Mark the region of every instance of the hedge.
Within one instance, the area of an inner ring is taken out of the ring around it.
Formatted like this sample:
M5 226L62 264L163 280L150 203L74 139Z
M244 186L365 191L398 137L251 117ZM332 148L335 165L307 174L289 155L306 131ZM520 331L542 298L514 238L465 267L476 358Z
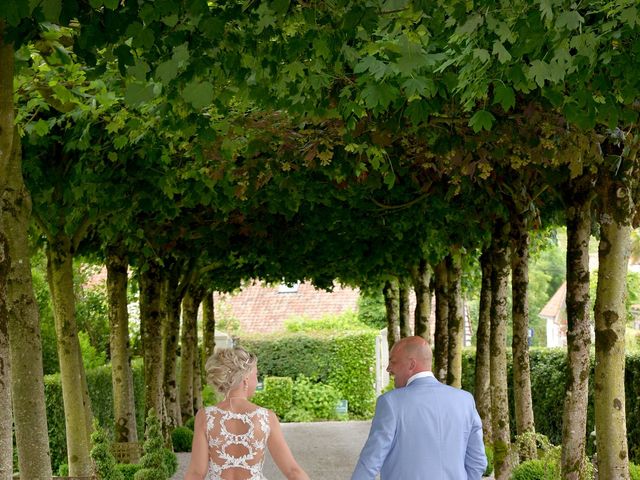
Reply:
M530 352L532 395L536 431L548 437L553 445L560 445L562 441L562 420L567 374L566 351L562 349L532 348ZM627 434L630 460L636 463L640 462L640 354L626 354L625 383ZM594 436L589 434L595 430L593 394L595 360L592 352L590 359L591 367L589 385L589 399L587 411L587 454L591 456L595 452ZM463 352L463 369L462 388L473 393L475 372L475 350L466 348ZM515 434L515 419L513 393L511 358L508 362L509 390L509 403L512 435Z
M60 465L67 462L66 443L66 432L64 416L64 407L59 373L44 376L45 394L49 439L53 472L57 471ZM93 415L107 432L108 438L113 438L114 429L111 366L103 366L86 372ZM141 441L144 437L144 375L141 362L133 362L133 380L137 427L138 436Z
M294 333L276 337L242 338L240 344L258 356L258 371L262 377L289 377L293 379L303 375L313 382L327 384L339 391L348 402L350 418L370 418L373 413L375 405L375 339L378 332L372 331L330 334L310 333L303 334Z

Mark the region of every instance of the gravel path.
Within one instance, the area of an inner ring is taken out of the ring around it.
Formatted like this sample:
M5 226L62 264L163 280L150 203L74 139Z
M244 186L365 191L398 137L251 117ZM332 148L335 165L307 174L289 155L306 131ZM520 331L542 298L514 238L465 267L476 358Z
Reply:
M283 433L296 459L309 475L312 480L342 480L349 479L354 468L361 449L367 437L370 427L370 421L349 421L344 422L286 423L282 424ZM281 480L285 478L275 466L268 452L264 468L265 477L270 480ZM179 467L177 473L170 480L182 480L189 461L190 453L178 453Z

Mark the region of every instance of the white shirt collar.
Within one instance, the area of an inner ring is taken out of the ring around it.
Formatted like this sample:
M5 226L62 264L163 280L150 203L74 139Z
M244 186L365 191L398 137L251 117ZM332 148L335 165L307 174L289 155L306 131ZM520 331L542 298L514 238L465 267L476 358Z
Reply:
M408 379L406 385L407 386L413 381L419 378L430 377L436 378L432 371L423 371L415 374Z

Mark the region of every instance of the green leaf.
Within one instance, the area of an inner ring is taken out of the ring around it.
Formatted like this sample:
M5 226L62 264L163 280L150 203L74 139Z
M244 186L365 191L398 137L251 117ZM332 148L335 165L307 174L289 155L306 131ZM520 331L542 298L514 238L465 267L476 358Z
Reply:
M540 0L540 7L541 15L542 19L548 21L546 22L550 22L553 18L553 7L552 9L553 1L551 0Z
M528 74L528 78L532 79L541 87L543 87L545 83L545 80L549 79L550 77L549 65L543 61L539 60L534 60L531 64Z
M494 121L495 121L495 117L489 112L485 110L479 110L470 118L469 122L469 126L477 133L484 129L485 130L490 130Z
M273 13L274 13L265 3L261 3L257 10L256 10L259 15L259 19L256 25L255 31L259 34L263 32L267 27L274 26L276 19Z
M128 84L127 85L125 91L125 103L131 106L136 106L142 103L148 102L154 98L153 86L138 82L133 82Z
M515 94L514 90L510 87L503 84L494 84L494 104L500 104L505 111L509 110L515 106Z
M111 10L116 10L120 2L120 0L104 0L104 3L105 7Z
M507 51L502 42L495 40L492 53L498 56L499 62L503 64L511 60L512 57L510 53Z
M573 10L573 11L564 12L559 15L556 21L556 25L558 29L560 29L565 27L569 30L575 30L579 28L584 21L584 19L577 11Z
M182 93L182 96L185 101L192 104L194 108L199 109L209 105L212 103L214 94L214 89L212 84L208 82L203 82L193 81L185 86L185 88Z
M186 42L174 48L172 56L171 58L177 62L178 67L181 67L189 60L190 56L188 46Z
M130 76L137 80L144 81L146 80L146 76L149 71L149 67L147 63L139 59L134 66L128 67L127 71Z
M485 49L484 49L477 48L473 50L473 56L478 59L483 63L490 61L490 56L489 52Z
M50 130L50 123L42 119L41 119L31 124L30 123L31 129L31 131L37 135L42 136L44 136L48 134Z
M376 84L368 84L362 92L362 98L368 108L374 109L379 106L382 109L386 108L395 98L397 93L396 89L386 84Z
M62 8L62 0L43 0L42 4L42 8L44 16L46 21L57 22L59 18Z
M465 36L470 34L474 32L479 26L483 24L484 21L482 15L478 14L475 14L468 19L465 23L457 28L454 34L460 36Z
M640 20L637 8L634 6L627 8L621 12L620 17L621 22L625 23L629 25L629 27L634 28L635 26L640 24Z
M289 0L275 0L270 3L271 10L272 9L276 14L280 15L284 15L288 11L290 2Z
M407 96L410 97L416 96L431 97L437 92L437 88L434 82L430 79L419 78L411 78L405 81L402 85L402 87L405 91Z
M177 25L179 19L178 15L174 14L175 15L170 15L162 18L162 22L166 25L170 27L175 27L173 26Z
M212 18L207 16L199 23L198 28L205 36L207 38L211 40L215 40L220 38L223 35L225 27L225 22L220 18Z
M355 66L354 71L356 73L363 73L369 71L373 76L377 80L381 80L385 75L389 67L383 62L379 60L372 56L368 56L363 59Z
M169 83L172 80L178 75L178 63L175 58L169 60L162 63L157 67L156 71L156 75L157 79L165 84Z
M151 28L143 28L138 35L133 38L132 42L132 46L135 48L140 47L144 49L151 49L155 42L155 34Z

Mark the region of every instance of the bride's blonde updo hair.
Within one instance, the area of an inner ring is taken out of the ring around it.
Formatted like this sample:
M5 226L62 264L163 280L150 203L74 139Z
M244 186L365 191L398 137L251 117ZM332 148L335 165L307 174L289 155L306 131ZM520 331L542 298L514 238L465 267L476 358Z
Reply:
M207 361L205 367L207 378L207 382L220 393L225 395L232 389L239 385L244 377L249 374L257 362L257 357L240 347L217 349L214 353Z

